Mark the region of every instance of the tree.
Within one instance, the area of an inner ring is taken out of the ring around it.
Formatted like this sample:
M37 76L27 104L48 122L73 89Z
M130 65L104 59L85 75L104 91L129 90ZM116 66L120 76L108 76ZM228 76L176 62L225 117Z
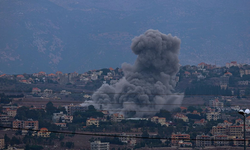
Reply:
M53 106L53 104L50 100L46 105L46 110L47 114L51 115L56 112L57 108Z
M74 142L66 142L65 146L68 148L73 148L74 146Z

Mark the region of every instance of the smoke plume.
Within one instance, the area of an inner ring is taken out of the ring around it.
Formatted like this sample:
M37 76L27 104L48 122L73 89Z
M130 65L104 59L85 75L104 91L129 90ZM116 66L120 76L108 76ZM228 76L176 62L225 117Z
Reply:
M131 46L132 52L138 56L133 66L124 62L122 65L122 69L124 73L124 77L115 84L113 85L103 84L92 96L94 106L99 109L101 104L102 110L108 110L112 113L118 112L125 115L131 111L137 112L134 116L140 117L153 115L161 109L171 110L179 105L182 102L183 96L173 92L176 84L175 80L175 76L179 69L179 61L178 56L180 48L180 39L169 34L167 35L155 30L150 29L143 34L133 39Z

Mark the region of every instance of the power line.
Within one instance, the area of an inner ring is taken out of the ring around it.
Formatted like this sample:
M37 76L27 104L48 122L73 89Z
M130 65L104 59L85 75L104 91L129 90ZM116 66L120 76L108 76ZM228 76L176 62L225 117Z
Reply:
M58 133L65 134L72 134L79 135L92 136L96 136L113 137L127 137L139 139L158 139L175 140L182 140L199 141L233 141L231 140L225 139L221 140L209 139L195 139L179 138L167 138L151 137L134 136L128 135L127 136L125 135L109 134L102 134L86 133L73 132L63 131L53 131L49 130L51 131L41 131L44 132ZM0 128L10 129L19 130L35 131L39 132L40 130L31 129L21 128L8 127L4 126L0 126ZM239 141L244 141L244 139L243 139Z

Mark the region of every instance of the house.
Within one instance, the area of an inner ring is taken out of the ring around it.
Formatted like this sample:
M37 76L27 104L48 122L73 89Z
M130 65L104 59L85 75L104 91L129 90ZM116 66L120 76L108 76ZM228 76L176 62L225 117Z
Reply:
M189 121L188 117L182 114L178 113L174 115L173 118L176 119L181 119L185 122L188 122Z
M120 121L124 120L124 115L117 113L115 113L111 115L111 121L114 122L122 122Z
M200 125L201 126L202 125L203 126L208 122L204 119L200 119L202 120L196 121L195 120L194 125Z
M171 140L172 138L171 143L173 146L177 146L179 142L179 141L183 141L188 142L190 141L190 135L188 134L182 134L178 132L177 134L173 133L171 136Z
M38 73L38 76L46 76L46 73L42 71Z
M17 75L16 79L17 78L19 80L24 80L26 78L22 75Z
M56 74L56 76L60 76L64 74L60 71L57 71Z
M2 111L8 114L7 115L10 117L14 117L13 118L16 116L17 112L17 110L16 109L7 109Z
M36 87L32 88L32 94L36 94L41 93L41 89L40 89Z
M201 134L203 135L197 135L196 138L196 146L198 147L202 147L211 146L212 145L211 138L209 135Z
M71 123L72 123L73 119L73 116L71 115L63 115L62 118L62 122Z
M206 67L204 66L207 66L207 64L203 62L202 62L198 64L197 67L202 69Z
M97 127L99 127L99 120L95 118L89 118L91 119L87 119L86 124L86 126L90 126L93 125Z
M244 121L243 120L239 118L240 119L236 119L235 123L236 125L240 124L244 124Z
M50 133L52 132L49 132L47 128L41 128L39 132L37 132L37 136L46 138L49 137L50 137Z

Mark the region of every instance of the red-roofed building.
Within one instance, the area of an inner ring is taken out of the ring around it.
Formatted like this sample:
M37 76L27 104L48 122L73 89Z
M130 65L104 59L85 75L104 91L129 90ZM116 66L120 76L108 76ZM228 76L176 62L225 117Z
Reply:
M207 64L203 62L199 63L197 66L200 68L205 68L206 65L207 67Z
M174 115L173 118L176 119L181 119L185 122L188 122L189 121L188 117L182 114L178 113Z
M59 76L64 74L60 71L57 71L56 74L56 76Z
M232 76L232 73L228 72L224 73L224 76Z
M114 71L114 70L111 66L109 69L110 71Z
M196 121L195 120L194 125L204 125L208 122L204 119L200 119L202 120Z
M32 88L32 94L36 94L41 93L41 89L40 89L36 87Z
M180 141L185 141L186 142L190 141L190 135L188 134L182 134L180 133L174 134L174 132L171 136L171 140L172 138L171 143L173 146L177 146Z
M201 135L197 135L196 138L196 146L198 147L202 147L211 146L212 145L211 138L209 135L205 135L203 134Z
M44 137L45 138L50 137L50 133L52 132L49 132L47 128L41 128L39 132L38 131L37 136Z
M40 76L46 76L46 73L42 71L37 74Z
M47 77L55 77L56 75L52 73L47 75L49 76Z
M187 112L187 107L180 107L181 111L182 111L186 110Z
M229 129L229 135L232 136L239 137L237 138L243 137L243 126L239 125L240 126L230 126Z
M235 124L244 124L244 121L243 120L239 118L240 119L236 119Z
M3 77L7 74L3 74L1 75L0 76L1 77Z
M17 75L17 77L20 81L20 79L24 79L26 78L22 75Z
M115 113L111 115L111 121L114 122L122 122L120 121L124 120L124 116L123 115L118 113Z
M99 120L95 118L89 118L91 119L87 119L86 124L86 126L96 125L94 126L99 127Z
M228 146L229 144L228 135L215 135L214 138L214 145L219 146Z

